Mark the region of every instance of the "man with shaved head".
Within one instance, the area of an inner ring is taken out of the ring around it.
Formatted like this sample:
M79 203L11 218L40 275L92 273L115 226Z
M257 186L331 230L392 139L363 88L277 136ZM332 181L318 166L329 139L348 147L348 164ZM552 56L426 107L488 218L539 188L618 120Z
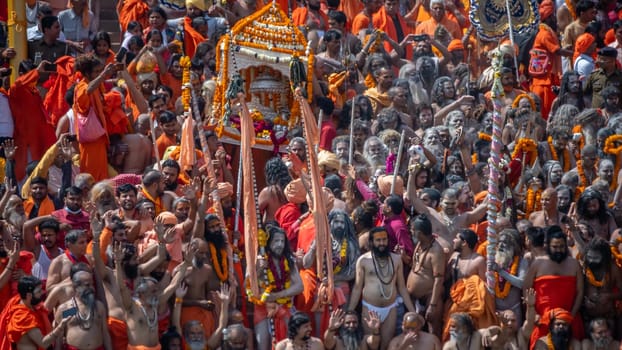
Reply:
M414 312L406 312L403 317L402 328L403 332L399 335L391 340L388 348L389 350L412 349L418 349L441 350L441 344L439 340L435 335L422 331L421 329L425 323L424 317Z

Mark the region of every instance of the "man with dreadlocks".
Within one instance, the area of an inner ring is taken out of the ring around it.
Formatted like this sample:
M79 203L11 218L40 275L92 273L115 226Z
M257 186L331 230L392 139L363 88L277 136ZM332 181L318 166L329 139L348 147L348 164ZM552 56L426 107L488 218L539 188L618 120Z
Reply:
M551 110L552 115L561 105L568 104L575 106L581 110L585 109L586 102L590 103L590 100L584 97L580 78L576 72L570 71L564 73L561 80L560 92L553 102Z
M599 192L588 188L579 198L576 208L577 219L586 221L594 230L595 234L608 241L611 236L617 227L617 226L613 217L607 210L606 205Z
M266 245L266 252L265 256L258 255L257 267L258 271L261 299L265 301L261 304L256 304L254 311L254 320L257 344L259 350L269 350L272 344L286 338L287 332L287 322L291 315L292 297L299 294L303 291L303 285L284 231L279 226L269 226L267 230L269 235Z
M345 211L337 209L333 209L328 216L331 233L332 251L333 278L335 286L332 298L332 304L333 308L338 308L345 304L350 294L349 283L354 280L356 264L356 260L360 254L358 242L353 224ZM319 332L321 335L329 326L329 320L330 312L328 306L327 281L323 280L317 287L315 303L312 309L315 312L316 318L321 317ZM317 248L315 240L303 259L303 267L310 270L315 265ZM315 266L316 270L320 268Z
M285 205L288 201L283 192L287 185L291 180L287 166L282 159L275 157L268 160L265 166L265 175L267 186L258 194L258 202L259 210L262 216L262 220L264 223L276 220L274 216L276 212L281 206Z

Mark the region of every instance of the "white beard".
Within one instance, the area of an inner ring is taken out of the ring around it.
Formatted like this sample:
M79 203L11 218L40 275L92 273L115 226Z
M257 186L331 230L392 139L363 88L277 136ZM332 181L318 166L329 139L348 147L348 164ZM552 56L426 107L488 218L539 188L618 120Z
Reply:
M509 267L510 266L512 262L514 257L514 253L513 249L512 249L504 251L498 250L497 251L495 255L495 263L500 266L500 267L505 269Z

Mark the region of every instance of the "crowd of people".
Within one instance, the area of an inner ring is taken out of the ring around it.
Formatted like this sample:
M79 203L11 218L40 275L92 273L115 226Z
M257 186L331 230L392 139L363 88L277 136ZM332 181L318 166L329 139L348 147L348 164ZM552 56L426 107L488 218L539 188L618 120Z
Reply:
M53 1L26 0L27 52L18 52L7 43L6 25L21 25L0 8L3 25L0 35L0 171L1 185L0 288L0 350L49 348L90 350L101 349L575 349L619 350L622 336L622 171L622 6L612 0L538 0L539 26L501 41L486 41L470 23L468 2L451 0L331 0L275 1L307 39L314 61L307 83L314 87L309 100L322 135L315 145L300 123L288 125L287 143L269 159L255 158L256 193L241 191L238 144L223 141L211 121L219 118L213 99L219 73L217 43L238 22L265 6L258 0L209 1L203 0L119 0L120 48L114 51L110 33L99 30L99 17L87 0ZM245 222L240 197L256 197L257 225ZM323 212L313 208L314 169L319 169ZM489 162L494 131L501 127L500 163ZM330 240L315 234L326 218ZM529 0L510 2L529 9ZM198 128L186 127L193 117Z

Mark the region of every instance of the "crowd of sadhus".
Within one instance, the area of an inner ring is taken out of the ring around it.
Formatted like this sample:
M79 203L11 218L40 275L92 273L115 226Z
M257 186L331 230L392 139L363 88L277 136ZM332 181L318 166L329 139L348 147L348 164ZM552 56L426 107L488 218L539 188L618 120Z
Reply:
M622 97L622 8L612 0L543 0L537 4L540 24L507 40L486 41L470 23L469 2L450 0L333 0L275 1L307 38L315 60L307 81L314 86L309 101L321 135L317 145L299 122L289 124L286 143L272 153L253 150L256 191L241 191L240 144L224 138L211 121L221 118L213 100L219 73L214 49L232 26L264 6L260 1L126 0L117 1L121 38L98 30L99 16L88 0L50 1L26 0L28 52L18 52L6 42L6 25L19 25L1 7L0 96L0 216L0 350L46 348L91 350L100 349L580 349L619 350L622 336ZM254 197L258 224L247 222L248 205ZM321 238L319 224L328 222L329 239ZM191 112L183 89L191 89Z

